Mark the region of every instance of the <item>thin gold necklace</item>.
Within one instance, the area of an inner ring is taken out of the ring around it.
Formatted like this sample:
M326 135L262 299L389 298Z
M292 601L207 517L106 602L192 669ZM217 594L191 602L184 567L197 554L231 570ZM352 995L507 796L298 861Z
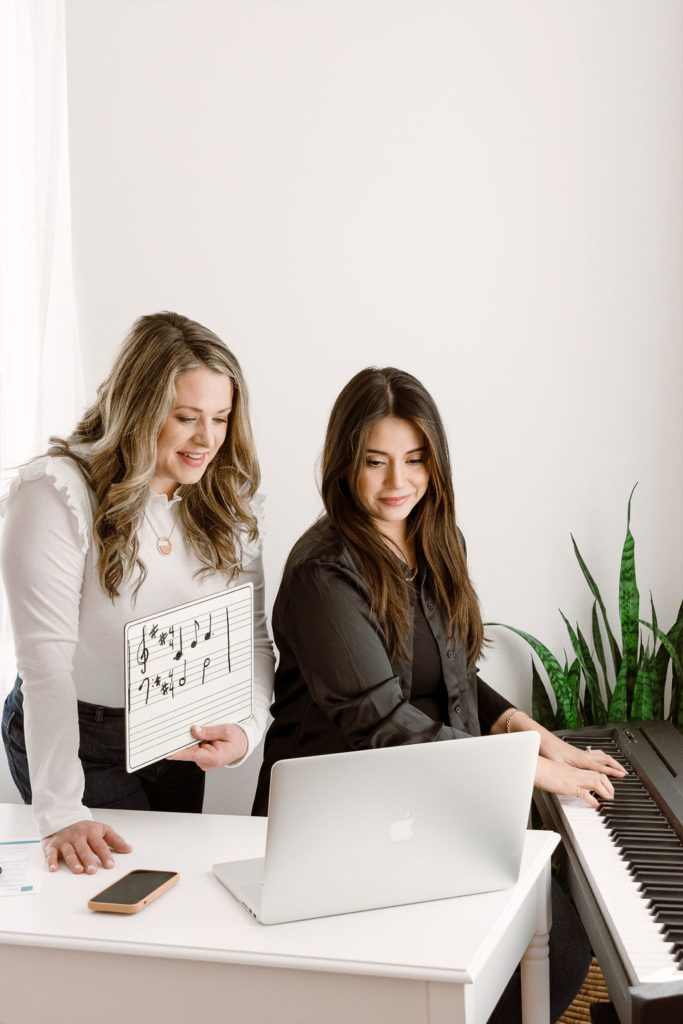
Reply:
M174 521L170 533L166 536L161 536L156 530L146 512L143 514L157 539L156 546L160 554L166 556L172 553L173 545L171 541L171 537L177 524L178 518L178 509L176 509Z
M407 566L409 571L408 575L404 576L405 581L410 583L414 581L417 575L418 569L417 564L411 571L408 559L403 551L391 538L384 534L386 540L389 542L398 553L401 561Z

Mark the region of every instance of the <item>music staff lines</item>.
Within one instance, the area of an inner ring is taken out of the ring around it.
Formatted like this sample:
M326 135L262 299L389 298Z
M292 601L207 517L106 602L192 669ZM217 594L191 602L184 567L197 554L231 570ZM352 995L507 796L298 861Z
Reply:
M222 646L222 638L226 637L228 653L241 628L251 633L251 609L246 603L231 609L225 608L222 614L211 612L201 616L202 621L193 617L177 622L165 622L161 620L143 625L139 636L130 636L128 648L129 671L132 676L136 672L143 676L154 671L154 663L161 659L165 661L172 656L172 660L178 662L189 656L197 649L212 641L211 646Z
M139 710L164 700L173 700L182 693L199 686L203 686L238 672L251 665L251 637L234 648L231 656L228 652L220 652L212 657L197 658L188 665L186 658L178 665L172 667L163 673L150 674L141 679L133 679L129 680L128 703L129 712L133 714Z
M196 715L204 711L211 710L215 703L221 701L225 702L229 701L234 697L237 703L242 703L250 693L250 682L246 679L239 689L231 690L229 694L222 691L211 698L191 702L173 714L166 714L162 720L152 718L149 722L139 724L136 730L136 735L148 735L161 724L169 722L174 726L188 714Z
M242 721L249 717L251 710L251 690L248 683L241 694L222 695L210 702L201 702L201 707L196 709L197 725L223 718L236 722ZM147 750L156 749L159 743L173 743L176 739L184 743L187 738L187 724L184 716L171 723L167 717L160 729L155 721L149 729L137 729L130 748L131 752L137 756L143 755Z

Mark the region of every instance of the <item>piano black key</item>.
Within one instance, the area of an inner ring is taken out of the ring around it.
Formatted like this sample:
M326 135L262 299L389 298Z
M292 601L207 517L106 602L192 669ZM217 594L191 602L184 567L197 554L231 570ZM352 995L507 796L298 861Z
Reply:
M660 896L682 898L683 890L683 879L678 871L664 871L648 870L647 866L643 866L631 870L630 874L638 874L647 881L643 882L652 892L657 891Z
M678 852L683 853L683 847L680 840L676 837L664 832L651 836L632 836L617 829L613 831L617 845L628 851L632 849L636 855L649 846L652 851L658 851L664 854L674 855Z
M646 867L636 870L630 870L629 872L635 883L640 885L646 893L658 887L662 889L669 894L676 894L679 899L683 899L683 886L673 881L671 873L662 872L658 873L650 871Z
M674 831L666 824L632 822L621 825L607 826L607 832L617 832L625 838L644 836L648 836L657 837L661 835L676 835Z
M655 907L654 905L653 911L656 917L656 906L659 898L666 895L671 891L670 887L653 883L646 886L638 885L636 887L641 893L643 897L654 901ZM683 890L676 890L683 893Z
M604 801L600 807L601 813L613 816L619 816L626 815L633 810L641 810L649 815L658 817L665 820L660 810L649 800L645 796L625 795L617 794L613 801Z
M669 864L673 866L678 865L680 866L683 860L680 852L673 848L661 847L653 843L653 848L649 851L645 848L633 848L629 846L623 846L620 855L625 860L627 860L634 864L649 864L656 866Z
M673 851L657 850L652 851L648 857L647 850L637 851L628 849L620 851L620 856L626 863L639 868L644 866L658 869L675 868L681 869L683 862L682 858Z
M622 835L625 839L643 837L654 837L673 838L680 843L680 839L664 820L650 820L644 819L640 821L634 820L621 821L617 819L611 820L603 815L601 817L608 832Z
M659 907L656 916L657 921L661 926L660 930L669 929L676 929L681 930L683 927L683 914L674 912L665 913Z
M670 909L683 908L683 900L680 896L670 895L659 897L658 904L663 910Z
M624 837L624 849L628 852L632 852L637 855L641 851L660 852L665 853L669 852L674 853L681 850L681 845L677 837L670 837L666 835L662 835L653 842L652 838L648 837L634 837L627 840Z
M603 825L609 832L613 832L619 835L623 834L626 838L629 834L629 830L633 827L636 816L627 818L612 816L602 816ZM644 816L641 816L641 827L646 827L652 829L654 838L660 837L664 839L670 838L670 834L666 827L666 823L662 821ZM635 842L638 838L638 833L634 837ZM680 842L676 836L676 841Z
M619 816L626 815L634 809L641 810L650 816L654 816L666 820L661 811L652 801L645 797L617 794L612 802L605 800L600 807L600 812L604 815Z
M681 855L673 850L653 850L649 857L646 850L629 850L623 847L619 852L620 858L627 864L639 869L650 868L657 872L668 872L673 873L674 878L681 878Z

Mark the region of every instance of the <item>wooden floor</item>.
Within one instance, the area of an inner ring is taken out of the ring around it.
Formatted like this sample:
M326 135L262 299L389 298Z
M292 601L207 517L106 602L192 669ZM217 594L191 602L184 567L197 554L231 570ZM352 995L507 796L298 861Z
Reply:
M573 1002L556 1024L590 1024L590 1004L610 1001L603 975L595 958L593 958L584 985Z

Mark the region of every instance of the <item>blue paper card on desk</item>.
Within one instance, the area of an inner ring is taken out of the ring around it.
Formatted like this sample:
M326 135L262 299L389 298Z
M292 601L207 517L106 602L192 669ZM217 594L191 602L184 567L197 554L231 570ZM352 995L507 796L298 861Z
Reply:
M126 769L132 772L197 742L189 730L192 724L244 723L253 713L253 584L246 584L127 623L124 630L126 702Z

